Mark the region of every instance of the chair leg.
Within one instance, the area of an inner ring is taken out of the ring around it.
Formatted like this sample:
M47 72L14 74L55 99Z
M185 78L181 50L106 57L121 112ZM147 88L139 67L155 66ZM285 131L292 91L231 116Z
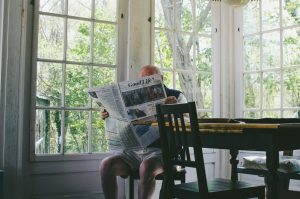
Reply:
M259 192L258 199L265 199L265 189L263 189Z
M134 180L133 176L129 176L129 199L134 199Z

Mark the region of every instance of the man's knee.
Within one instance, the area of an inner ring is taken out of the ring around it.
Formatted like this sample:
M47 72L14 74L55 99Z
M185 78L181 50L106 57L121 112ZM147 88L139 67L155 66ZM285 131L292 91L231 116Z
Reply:
M139 170L141 179L143 178L150 179L154 179L156 175L160 174L162 171L162 166L159 160L155 159L148 159L146 160L145 160L141 163L140 168Z

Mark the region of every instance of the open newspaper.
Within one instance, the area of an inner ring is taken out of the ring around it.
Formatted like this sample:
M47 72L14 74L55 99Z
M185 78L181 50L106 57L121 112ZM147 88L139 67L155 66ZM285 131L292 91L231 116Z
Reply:
M166 94L162 80L160 75L154 75L127 81L125 81L96 88L89 88L88 92L96 101L97 104L106 109L109 113L110 117L105 120L106 124L106 130L108 137L110 148L112 150L120 150L120 148L137 147L146 147L155 141L159 136L158 130L147 125L133 125L132 122L136 120L144 120L153 119L156 112L155 106L159 103L162 103L166 97Z

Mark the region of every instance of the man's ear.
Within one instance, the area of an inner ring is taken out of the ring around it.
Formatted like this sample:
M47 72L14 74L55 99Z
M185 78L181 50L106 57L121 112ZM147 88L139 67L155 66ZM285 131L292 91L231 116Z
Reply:
M163 79L163 75L161 75L161 79L163 82L164 77Z

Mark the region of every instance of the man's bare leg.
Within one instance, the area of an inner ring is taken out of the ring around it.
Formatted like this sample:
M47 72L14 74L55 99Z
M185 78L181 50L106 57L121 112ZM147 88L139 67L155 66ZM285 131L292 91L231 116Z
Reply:
M141 163L139 173L140 171L140 180L138 189L138 193L139 199L150 199L154 192L155 186L155 177L160 174L163 173L163 167L160 160L156 158L152 158L145 160Z
M115 156L111 156L106 158L101 161L100 168L101 179L103 192L106 199L117 199L118 195L117 178L115 177L120 176L128 176L130 172L130 168L129 166L121 157L117 155Z

